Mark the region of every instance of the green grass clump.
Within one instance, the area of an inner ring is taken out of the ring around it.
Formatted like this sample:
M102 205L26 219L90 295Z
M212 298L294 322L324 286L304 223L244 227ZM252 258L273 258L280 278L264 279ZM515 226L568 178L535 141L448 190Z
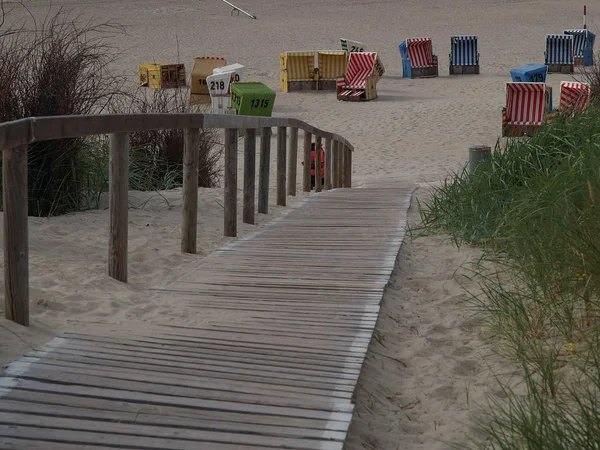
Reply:
M503 449L600 449L600 413L598 408L600 383L600 111L590 110L569 120L559 117L529 139L509 140L503 151L497 146L491 158L482 164L471 174L466 169L449 177L421 208L421 230L449 233L457 244L474 244L484 248L484 256L476 271L483 293L473 298L487 319L498 349L521 368L522 382L516 392L507 387L508 400L493 403L490 417L481 425L487 430L487 441L477 443L480 448Z

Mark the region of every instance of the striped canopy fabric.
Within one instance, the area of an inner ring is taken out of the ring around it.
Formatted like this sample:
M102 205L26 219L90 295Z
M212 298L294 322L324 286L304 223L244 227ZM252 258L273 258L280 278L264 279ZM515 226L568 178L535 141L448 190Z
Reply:
M568 30L564 30L564 34L573 36L573 54L578 57L582 57L584 49L593 48L595 40L595 35L586 29L572 29Z
M315 55L314 51L306 51L302 52L285 52L281 54L281 69L287 71L288 75L288 81L308 81L313 80L315 64Z
M573 64L573 35L562 35L550 34L546 36L546 64Z
M451 36L451 64L460 66L479 65L478 42L477 36Z
M505 120L512 125L542 125L544 118L545 83L536 83L508 82L506 85L506 105Z
M417 68L434 67L433 57L432 40L431 38L413 38L406 40L406 48L411 64L411 68Z
M320 79L327 80L336 80L337 78L344 77L348 61L346 51L317 51L318 59L318 63Z
M587 105L590 93L590 85L586 83L576 82L569 82L563 81L561 84L560 96L559 111L564 112L578 113L583 111Z
M350 53L350 54L347 69L345 76L345 87L356 89L364 89L366 86L366 78L373 74L378 53L372 52Z

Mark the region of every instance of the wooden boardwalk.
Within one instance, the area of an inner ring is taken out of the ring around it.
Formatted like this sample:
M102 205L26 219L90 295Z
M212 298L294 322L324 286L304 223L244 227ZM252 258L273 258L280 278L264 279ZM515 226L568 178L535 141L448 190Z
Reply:
M352 397L378 315L379 305L403 239L406 215L414 185L391 185L358 189L339 189L310 196L302 205L253 234L212 253L198 269L174 285L155 290L166 301L203 311L212 318L198 327L155 325L116 332L82 334L66 333L9 365L0 381L0 449L82 450L132 449L213 450L275 448L304 449L342 449L353 411Z

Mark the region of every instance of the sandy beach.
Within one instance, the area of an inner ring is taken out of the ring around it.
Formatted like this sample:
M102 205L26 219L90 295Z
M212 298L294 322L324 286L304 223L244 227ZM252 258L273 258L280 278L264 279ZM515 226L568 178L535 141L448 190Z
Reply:
M113 68L135 82L139 63L182 61L190 74L194 56L211 55L246 65L245 80L262 81L277 92L274 115L294 117L344 136L355 146L353 186L379 180L411 180L421 185L415 198L427 198L429 186L465 164L469 145L481 144L494 145L499 135L505 82L509 80L509 68L528 63L544 63L544 34L580 27L584 1L479 0L237 0L237 4L257 15L257 20L230 15L228 6L217 0L180 0L174 3L155 0L58 0L51 2L100 21L114 20L126 26L128 35L117 37L121 55ZM464 292L453 274L466 261L477 256L476 249L457 250L440 236L406 243L398 258L396 270L386 293L376 334L385 340L372 343L357 394L357 411L349 436L348 449L446 449L449 441L462 440L470 428L470 418L497 387L491 375L503 370L482 341L479 321L473 318ZM122 324L134 319L167 324L191 319L148 294L150 287L165 285L197 267L208 253L231 240L223 237L222 187L199 191L198 255L180 254L181 191L154 193L130 192L129 285L120 284L107 276L108 212L105 205L99 210L51 218L29 218L32 327L28 331L0 320L0 363L6 363L60 331L83 329L97 323ZM279 53L288 50L338 50L340 36L366 43L368 51L377 51L387 71L377 86L379 98L365 103L337 102L335 92L283 93L279 91ZM431 79L403 80L398 45L405 38L430 36L440 63L440 77ZM448 76L449 36L458 34L478 34L481 76ZM275 156L272 151L270 214L257 216L257 226L238 224L240 238L287 210L274 205ZM23 2L35 16L46 15L50 2ZM572 79L569 75L549 75L556 103L560 81ZM12 21L27 17L25 9L10 2ZM600 20L593 20L599 3L588 14L588 27L596 33ZM304 198L300 184L298 198L288 198L288 209ZM419 221L416 200L411 209L411 221Z

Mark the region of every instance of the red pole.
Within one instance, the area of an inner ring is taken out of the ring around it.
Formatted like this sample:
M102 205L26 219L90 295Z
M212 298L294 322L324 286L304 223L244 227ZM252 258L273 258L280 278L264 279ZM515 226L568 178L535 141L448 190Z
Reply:
M584 5L584 9L583 22L583 28L586 29L587 29L586 20L587 9L587 5Z

